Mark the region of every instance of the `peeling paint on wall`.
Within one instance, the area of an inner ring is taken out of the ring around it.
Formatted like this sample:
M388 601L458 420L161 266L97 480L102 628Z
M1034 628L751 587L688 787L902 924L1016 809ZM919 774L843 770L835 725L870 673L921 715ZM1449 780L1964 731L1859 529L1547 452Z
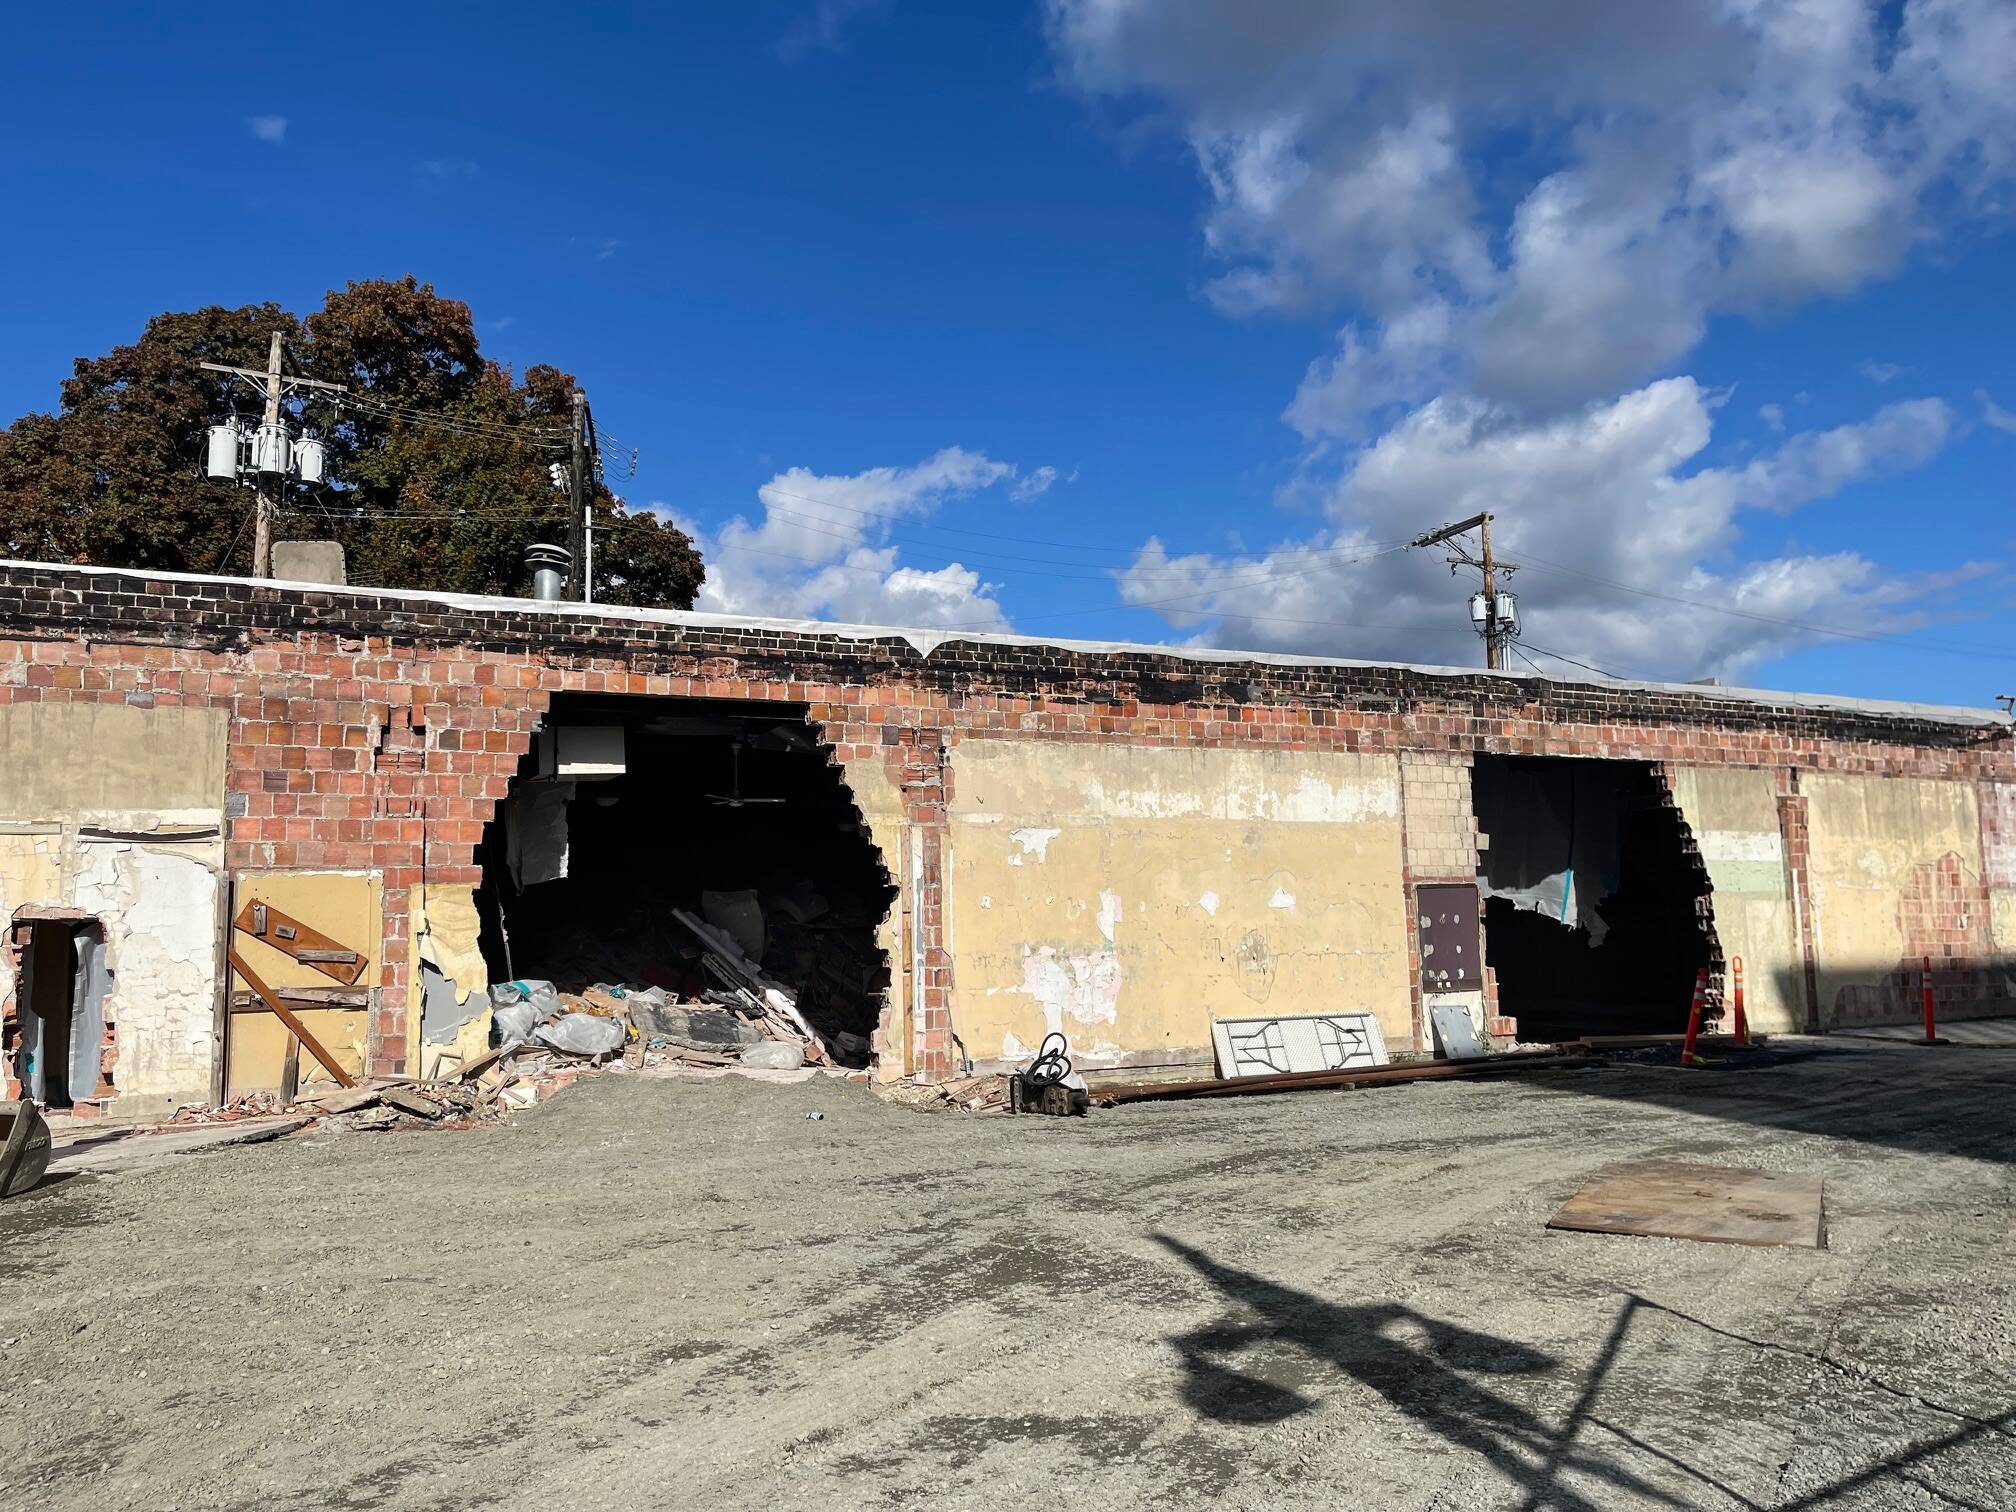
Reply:
M113 1036L112 1082L127 1111L209 1100L216 1040L218 909L223 863L223 778L229 713L219 709L51 703L0 706L0 918L26 907L61 908L98 918L104 927L110 989L102 1007Z
M216 945L221 839L180 847L87 841L78 845L70 905L101 919L107 935L107 965L113 985L106 1001L106 1018L115 1025L115 1080L122 1098L207 1102L215 1053Z
M970 1045L1028 1047L1061 1028L1081 1065L1210 1063L1212 1020L1272 1000L1346 1001L1378 1013L1390 1041L1412 1043L1395 758L1381 753L1226 750L968 738L958 745L946 907L955 940L953 1019Z
M1010 856L1009 865L1023 865L1023 858L1033 856L1038 865L1047 860L1049 843L1061 833L1060 829L1048 828L1020 827L1010 831L1010 837L1019 848L1019 852Z

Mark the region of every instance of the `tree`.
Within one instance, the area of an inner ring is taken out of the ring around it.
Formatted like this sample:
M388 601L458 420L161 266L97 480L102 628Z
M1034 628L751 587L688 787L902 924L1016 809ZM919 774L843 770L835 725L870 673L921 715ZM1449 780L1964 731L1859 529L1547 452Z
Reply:
M270 333L281 331L287 371L345 385L349 392L335 400L310 389L293 407L296 418L329 444L329 485L288 489L278 527L283 538L334 538L345 544L352 582L478 593L519 593L527 580L524 549L536 541L566 541L566 498L549 477L548 464L566 461L572 375L539 364L520 377L481 356L469 310L409 276L401 280L352 282L303 320L274 304L157 315L134 343L76 363L56 414L30 413L0 433L0 554L31 559L213 572L249 565L249 494L201 475L206 428L258 399L199 361L263 368ZM690 537L649 512L633 512L597 477L590 488L598 601L689 608L705 574Z

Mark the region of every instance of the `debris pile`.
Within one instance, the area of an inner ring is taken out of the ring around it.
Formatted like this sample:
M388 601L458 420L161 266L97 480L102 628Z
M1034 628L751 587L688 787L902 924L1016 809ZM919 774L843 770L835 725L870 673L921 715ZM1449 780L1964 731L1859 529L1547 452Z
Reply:
M897 1083L875 1088L877 1094L886 1100L924 1111L981 1114L1004 1114L1008 1112L1009 1078L1004 1075L975 1075L940 1084Z
M596 983L576 994L560 993L570 1014L601 992L627 1006L646 999L658 1009L710 1010L732 1016L753 1029L751 1038L693 1044L692 1049L735 1052L763 1041L799 1047L805 1064L860 1068L869 1064L873 1047L868 1032L879 1006L888 968L873 938L877 920L866 904L834 903L807 881L773 889L700 893L698 912L676 906L670 912L681 927L668 938L660 919L580 919L542 935L536 957L559 983ZM789 1056L770 1048L747 1058L750 1064L782 1066ZM677 1043L681 1030L658 1030Z

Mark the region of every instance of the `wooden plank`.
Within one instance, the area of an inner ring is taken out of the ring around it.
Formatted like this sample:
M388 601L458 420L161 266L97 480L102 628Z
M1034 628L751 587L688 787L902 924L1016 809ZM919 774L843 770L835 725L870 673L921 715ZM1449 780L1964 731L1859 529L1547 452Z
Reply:
M365 967L360 953L261 900L247 900L234 921L235 928L346 986L354 985Z
M1641 1161L1609 1166L1586 1183L1546 1225L1552 1229L1669 1238L1764 1247L1788 1246L1825 1247L1823 1183L1818 1179L1753 1170L1681 1162Z
M1426 1062L1350 1070L1295 1073L1222 1079L1093 1085L1091 1099L1102 1106L1140 1101L1265 1094L1286 1091L1407 1083L1417 1081L1543 1070L1579 1069L1602 1064L1593 1057L1544 1052L1501 1055L1463 1062Z
M355 1084L354 1080L263 981L243 960L233 944L227 952L228 962L281 1021L300 1044L307 1048L340 1086L349 1087Z
M276 996L298 1011L361 1011L369 1007L368 989L335 987L325 988L280 987L273 989ZM230 1010L233 1014L268 1012L263 1001L248 990L231 993Z

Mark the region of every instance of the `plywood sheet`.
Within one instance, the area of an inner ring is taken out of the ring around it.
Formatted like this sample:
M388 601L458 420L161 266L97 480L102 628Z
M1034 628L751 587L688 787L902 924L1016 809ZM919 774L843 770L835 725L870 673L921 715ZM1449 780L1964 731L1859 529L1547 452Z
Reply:
M1825 1247L1822 1181L1747 1169L1674 1162L1648 1161L1613 1165L1596 1174L1549 1222L1548 1228L1762 1246Z

